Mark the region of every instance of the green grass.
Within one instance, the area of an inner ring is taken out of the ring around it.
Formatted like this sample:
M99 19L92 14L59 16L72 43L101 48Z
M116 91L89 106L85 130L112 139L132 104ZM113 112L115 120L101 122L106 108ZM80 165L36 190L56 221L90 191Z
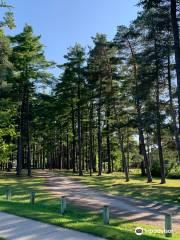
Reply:
M180 179L167 179L167 184L160 184L160 179L154 177L152 183L147 183L145 177L141 177L139 171L130 171L130 180L127 184L124 179L124 174L119 172L114 173L110 174L103 174L101 177L94 174L91 178L87 173L83 176L77 176L77 173L72 176L72 173L66 172L61 172L59 173L67 175L72 179L82 182L93 188L101 190L109 194L120 196L131 197L139 199L143 199L161 202L171 204L180 204Z
M13 214L30 218L56 225L73 229L89 233L109 239L116 240L136 240L140 238L144 240L161 239L166 239L162 234L144 234L143 236L139 237L135 235L134 230L140 224L130 222L123 220L111 219L110 225L106 226L102 224L101 214L90 211L86 211L76 207L72 205L68 205L67 213L63 216L64 215L59 214L59 198L53 198L42 186L45 179L35 177L29 178L25 177L17 178L12 174L7 176L0 174L0 211L8 212ZM34 206L29 203L29 191L33 189L37 192L36 202ZM7 187L11 187L12 191L12 200L8 202L5 198L4 194ZM176 240L180 239L180 234L174 234L172 239ZM156 229L155 227L140 225L146 229Z

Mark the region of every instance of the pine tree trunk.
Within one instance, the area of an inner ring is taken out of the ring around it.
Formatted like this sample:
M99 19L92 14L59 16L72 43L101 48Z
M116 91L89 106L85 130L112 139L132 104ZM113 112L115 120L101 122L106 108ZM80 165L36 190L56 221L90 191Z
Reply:
M175 138L177 151L178 155L178 161L180 164L180 142L179 138L177 125L176 120L176 114L174 109L172 93L171 78L170 59L170 53L169 51L168 60L168 89L169 93L170 103L171 116L173 124L173 130Z
M164 184L166 182L165 179L165 169L164 160L162 148L161 137L161 126L160 122L158 118L159 118L159 113L157 113L157 127L156 125L157 131L157 140L159 155L160 164L161 178L161 184Z
M127 157L126 155L127 161L128 171L129 173L129 163L130 153L129 155L130 151L130 147L129 138L129 134L128 127L126 128L127 136L127 143L126 141L127 149ZM129 122L129 119L128 120Z
M46 169L45 168L45 149L43 145L42 155L42 159L43 161L42 166L42 170Z
M21 165L23 170L25 167L25 156L26 158L25 151L26 134L26 106L25 108L26 102L26 88L24 87L22 87L21 105L20 122L20 136L21 148L20 146L21 150Z
M17 176L20 176L21 175L22 167L22 139L21 128L22 122L21 124L22 116L22 107L20 107L19 110L18 128L19 135L17 139L17 161L16 172ZM19 95L19 101L22 101L22 94L20 90Z
M20 108L19 106L19 114L18 125L18 129L19 135L17 141L17 163L16 172L17 176L20 176L21 175L22 167L22 150L23 152L22 145L22 132L21 134L22 128L22 104ZM23 94L20 90L19 97L19 99L22 103L22 98Z
M85 151L85 160L86 168L86 172L90 171L89 170L89 165L88 152L88 140L86 135L85 141L86 139L86 143L85 146L86 144Z
M42 169L43 162L42 155L42 149L40 149L40 169ZM42 147L41 145L40 148Z
M147 178L147 182L150 183L152 182L151 170L150 169L150 164L147 154L145 143L144 134L143 130L141 126L142 126L141 113L140 107L138 103L138 101L136 107L137 107L138 119L138 125L139 135L141 147L142 152L144 159L145 166L146 170Z
M174 45L175 55L176 67L177 81L177 85L178 103L178 111L179 127L180 129L180 43L179 30L177 14L177 1L175 0L171 0L171 19L173 31L174 39Z
M92 172L93 160L93 135L92 131L93 123L93 104L91 100L90 106L89 121L89 164L90 176L92 176Z
M30 144L30 131L29 127L30 129L29 124L29 90L27 85L26 94L27 92L26 101L26 127L27 127L26 131L27 147L27 164L28 172L28 176L31 176L32 172L31 174L31 159Z
M122 156L122 160L123 170L125 174L125 178L127 183L129 180L129 175L128 164L126 158L124 147L124 138L123 133L122 135L119 125L119 121L120 123L119 118L116 110L115 103L114 106L114 110L117 126L118 124L117 130L119 143L120 149Z
M151 173L149 160L147 155L145 143L143 130L142 126L141 109L139 98L140 97L136 96L136 102L135 100L136 107L138 118L138 125L139 135L141 146L142 153L144 157L144 161L146 166L147 176L147 182L150 183L152 182L152 178ZM135 55L132 47L130 42L128 40L128 44L130 49L133 62L133 67L135 83L136 89L138 88L137 68Z
M22 149L21 136L18 137L17 146L18 144L17 149L17 166L16 170L17 172L17 176L20 176L21 175L22 165Z
M97 133L98 137L97 135L98 139L98 175L100 176L102 173L102 139L101 124L101 83L102 85L101 80L100 78L99 91L99 97L98 95L99 100L97 112L98 118L98 135Z
M66 157L67 161L67 170L71 169L70 168L69 154L69 133L67 128L66 137L66 155L67 159Z
M108 104L106 112L106 139L107 155L108 169L108 173L111 173L112 172L111 167L111 157L110 142L110 133L109 120L110 114L109 101Z
M155 79L156 101L156 125L157 137L157 141L159 156L160 165L161 179L161 184L164 184L166 182L165 177L165 168L163 152L162 146L161 135L161 124L160 107L160 92L159 75L159 67L158 56L158 52L156 40L155 38L155 46L156 64L155 62L156 68Z
M84 135L83 131L82 120L81 121L81 156L82 166L82 170L83 172L85 168L85 164L84 151L85 147L84 146ZM82 112L81 113L82 115Z
M95 137L93 133L92 135L92 144L93 148L92 146L93 152L93 159L92 168L94 173L97 172L96 159L96 154L95 141Z
M74 111L73 102L71 105L72 111L71 109L72 119L72 133L73 135L72 146L73 144L72 149L72 165L73 171L75 174L76 170L76 162L75 164L76 160L76 138L75 123Z
M59 160L58 168L61 169L62 169L62 138L60 135L59 149L59 157L58 162Z
M124 149L124 137L122 133L120 137L120 128L119 130L119 134L118 132L119 136L119 140L121 148L122 157L122 161L124 166L124 170L126 182L130 181L129 180L129 174L127 162Z
M32 154L33 168L34 170L35 168L35 144L33 144Z
M60 162L60 169L63 169L64 165L63 160L64 162L64 146L62 141L61 143L61 149Z
M78 101L77 105L78 113L78 154L79 160L78 158L79 162L79 176L82 176L83 175L82 166L82 157L81 153L82 155L81 144L81 116L80 101L80 83L78 83Z
M127 183L129 180L129 174L127 162L125 154L124 145L124 138L123 134L121 134L119 127L118 130L118 136L120 147L121 152L122 156L123 171L125 174L125 178Z
M150 146L149 135L147 132L146 141L147 149L147 153L149 161L150 166L151 168L152 162L151 164L150 150Z

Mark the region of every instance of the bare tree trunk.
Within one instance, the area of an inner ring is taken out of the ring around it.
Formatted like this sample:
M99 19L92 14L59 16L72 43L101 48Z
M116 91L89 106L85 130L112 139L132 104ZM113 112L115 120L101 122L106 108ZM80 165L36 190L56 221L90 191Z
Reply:
M125 154L124 145L124 137L122 133L120 138L120 131L119 134L119 138L121 149L122 157L122 161L124 165L124 170L126 182L130 181L129 180L129 174L127 162Z
M85 145L84 147L85 143L84 144L85 140L85 136L84 135L86 134L83 133L82 118L81 119L81 157L82 161L81 159L82 163L82 171L84 171L85 167L85 162L84 153Z
M73 102L71 106L72 110L72 131L73 135L72 146L73 144L72 149L72 163L73 171L75 174L76 170L76 163L75 165L76 161L76 137L75 124L74 109Z
M180 43L179 30L177 14L177 1L175 0L171 0L171 19L173 31L174 39L174 45L175 55L176 67L177 81L177 85L178 103L178 111L179 127L180 129Z
M93 135L92 131L93 125L93 104L92 99L90 105L89 121L89 164L90 176L92 176L92 172L93 158Z
M82 176L83 175L82 166L82 157L81 153L82 155L81 144L81 136L82 138L81 133L81 116L80 101L80 83L78 83L78 103L77 107L78 111L78 149L79 165L79 176Z
M85 148L85 160L86 168L86 172L90 171L89 170L89 165L88 152L89 152L88 149L88 141L87 134L86 132L85 143L86 141ZM88 130L88 129L87 128L87 130Z
M110 134L109 119L110 115L109 102L107 107L106 114L106 126L107 124L106 129L106 138L107 154L108 169L108 173L111 173L112 172L111 167L111 157L110 142Z
M147 176L147 182L150 183L152 182L152 178L151 174L150 165L146 150L145 142L144 138L144 134L142 126L141 109L139 98L137 95L136 100L136 108L138 116L138 127L140 140L142 151L144 157L144 161L146 166ZM134 74L135 83L136 89L138 86L137 69L136 60L134 52L130 42L128 40L128 44L130 49L133 62L133 66Z
M142 127L141 112L139 104L137 102L137 104L136 108L137 106L138 118L138 122L139 138L140 140L142 153L144 157L144 161L146 169L147 178L147 182L150 183L152 182L152 179L150 167L150 163L148 158L145 144L144 133Z
M20 135L18 138L18 143L17 160L17 175L20 176L21 174L22 168L24 168L24 143L25 141L24 136L25 126L24 128L25 122L25 107L24 109L25 103L25 90L23 87L21 91L20 89L20 94L19 92L21 104L20 109L19 124L18 128Z
M126 182L130 181L129 180L129 173L128 166L125 153L124 146L124 137L122 133L121 132L119 125L120 121L116 110L115 103L114 105L114 111L116 119L117 127L118 125L117 130L118 130L117 134L118 132L118 137L120 148L120 149L122 156L123 172L124 170Z
M18 139L17 145L18 143L17 150L17 167L16 172L17 170L17 176L20 176L21 175L22 165L22 149L21 136L19 136Z
M170 53L169 51L168 60L168 89L169 93L170 103L171 116L173 124L173 130L175 138L177 151L178 155L178 161L180 164L180 143L178 131L176 119L176 114L174 109L172 93L171 78L171 73L170 64L171 66L170 59Z
M70 168L69 155L69 133L67 128L66 137L66 161L67 159L66 166L67 170L71 169Z
M61 141L60 149L61 147L60 152L61 150L60 160L60 164L59 168L60 170L63 169L64 165L63 167L64 155L64 146L62 140Z
M126 130L127 136L127 144L126 142L127 148L127 155L126 159L127 157L127 161L128 173L129 171L129 161L130 159L129 160L130 156L129 152L130 154L130 149L129 136L129 131L127 126ZM129 121L129 120L128 119L128 121Z
M30 133L29 118L29 90L27 85L27 95L26 99L27 97L26 102L27 100L26 105L27 109L26 110L26 122L27 130L26 134L28 135L26 135L27 141L27 164L28 172L28 176L31 176L32 175L31 168L31 159L30 144Z
M32 154L33 168L34 170L35 168L35 144L33 144Z
M99 97L98 95L99 100L97 112L98 118L98 137L97 135L98 139L98 175L100 176L102 173L102 139L101 124L101 83L102 85L101 80L100 78L99 83Z
M148 157L150 165L151 168L151 164L150 151L150 140L149 142L150 138L149 140L149 135L147 132L146 138L147 152Z
M43 145L42 156L42 162L43 160L42 165L42 170L46 169L45 168L45 149Z
M20 176L21 175L22 167L22 140L21 125L22 124L21 121L22 117L21 106L19 109L19 115L18 128L19 135L17 141L17 163L16 172L17 176ZM21 93L19 93L19 98L21 98Z
M159 75L159 70L158 55L157 57L158 52L156 40L155 38L155 47L156 63L156 74L155 81L156 87L155 85L156 91L156 125L157 137L157 141L159 156L160 165L161 179L161 184L164 184L166 182L165 177L165 168L163 152L161 138L161 124L160 107L160 92Z
M92 146L93 152L93 159L92 166L93 172L97 172L96 159L97 161L96 155L95 142L95 137L93 133L92 136L92 144L93 148Z
M165 183L166 182L165 179L165 171L164 160L162 148L161 137L161 126L160 119L159 108L159 104L158 89L157 91L157 98L156 96L157 100L156 98L157 103L156 101L157 107L157 121L156 125L157 131L157 140L159 155L160 164L161 178L161 184Z

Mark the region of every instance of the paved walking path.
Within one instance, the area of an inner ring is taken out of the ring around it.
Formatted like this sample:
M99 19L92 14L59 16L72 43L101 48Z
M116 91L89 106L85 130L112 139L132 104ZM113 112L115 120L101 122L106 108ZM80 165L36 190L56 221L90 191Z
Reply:
M60 176L59 174L48 171L43 171L40 175L46 177L46 181L45 185L52 193L54 195L62 196L62 195L66 196L68 200L80 206L88 208L94 210L99 211L103 205L108 204L110 205L111 213L125 220L131 220L135 222L143 223L158 226L161 228L164 228L164 212L173 212L173 227L174 231L180 232L180 206L160 204L161 203L134 199L126 197L114 196L107 194L102 191L93 189L84 184L65 176Z
M0 213L0 237L3 237L9 240L105 240L105 239L92 236L88 234L83 233L72 230L67 229L36 221L21 217L16 216L9 214L1 212Z

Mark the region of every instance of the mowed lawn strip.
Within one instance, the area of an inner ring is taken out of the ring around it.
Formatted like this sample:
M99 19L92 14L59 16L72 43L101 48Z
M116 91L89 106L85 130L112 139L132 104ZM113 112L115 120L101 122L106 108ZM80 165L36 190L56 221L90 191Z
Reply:
M84 232L90 233L94 235L114 240L134 240L139 239L139 237L134 234L134 229L140 225L138 223L132 223L128 221L124 220L111 219L110 224L105 226L102 222L102 218L101 213L97 213L83 210L72 205L68 205L67 212L64 216L59 213L60 207L60 202L59 198L55 198L51 197L49 193L42 187L43 185L44 179L39 177L34 177L30 178L24 177L18 178L11 174L7 176L3 174L0 177L0 211L2 211L29 218L52 224ZM146 234L140 237L140 238L144 240L159 239L166 239L162 234L156 233ZM34 206L29 203L29 193L32 189L36 191L36 202ZM12 200L8 202L5 198L5 190L11 186L12 194ZM150 229L155 230L156 228L150 226L142 225L145 229ZM180 234L175 234L172 239L176 240L180 239Z

